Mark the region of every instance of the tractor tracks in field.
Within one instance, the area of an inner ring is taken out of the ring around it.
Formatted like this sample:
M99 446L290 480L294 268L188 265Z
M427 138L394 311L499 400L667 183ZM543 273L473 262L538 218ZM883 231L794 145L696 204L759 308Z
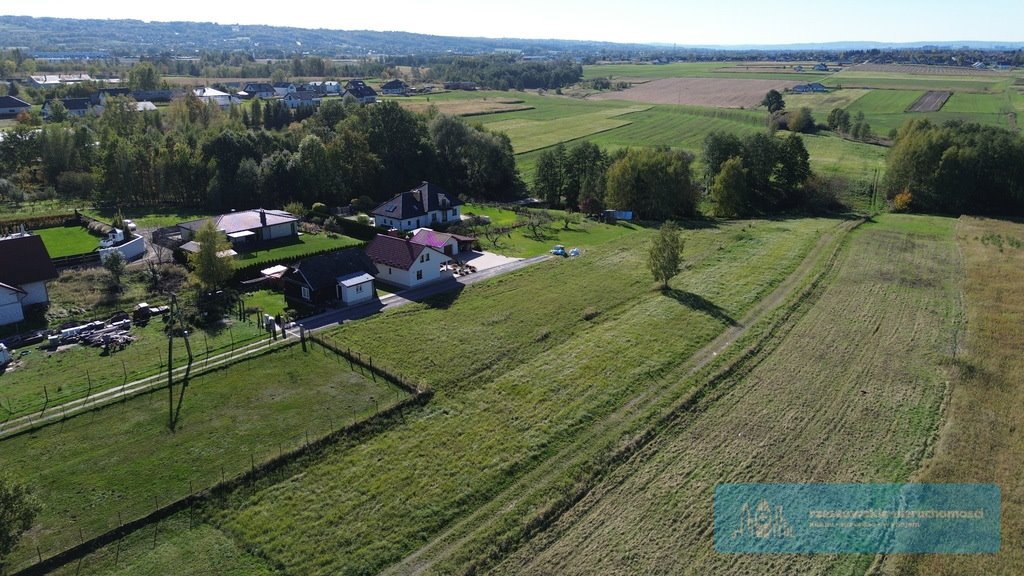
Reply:
M757 358L765 342L777 336L775 328L792 323L792 318L818 289L832 270L849 233L867 220L861 218L842 222L822 235L793 272L768 295L752 306L744 316L683 363L660 376L652 376L650 386L629 402L593 425L606 432L604 437L617 436L617 440L594 445L592 436L583 434L535 467L497 495L383 573L397 575L430 573L444 563L461 565L463 573L478 573L495 566L524 544L545 531L571 510L613 471L654 440L683 415L720 396L717 384L749 369L750 360ZM536 513L525 517L525 523L513 521L503 523L521 525L518 529L502 531L500 517L524 502ZM737 341L766 320L771 324L764 336L743 351L726 353ZM570 487L563 480L573 468L583 468L588 472ZM717 361L724 365L692 384L686 384ZM489 552L472 552L473 542L490 542ZM782 306L790 309L779 318L772 317ZM551 493L562 494L553 501L544 495ZM500 528L490 529L493 520Z

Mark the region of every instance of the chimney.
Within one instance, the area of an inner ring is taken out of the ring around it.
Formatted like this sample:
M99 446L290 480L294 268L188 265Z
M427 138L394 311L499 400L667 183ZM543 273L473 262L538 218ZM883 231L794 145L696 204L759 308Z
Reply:
M262 209L259 210L260 217L261 227L266 227L267 225L266 212Z

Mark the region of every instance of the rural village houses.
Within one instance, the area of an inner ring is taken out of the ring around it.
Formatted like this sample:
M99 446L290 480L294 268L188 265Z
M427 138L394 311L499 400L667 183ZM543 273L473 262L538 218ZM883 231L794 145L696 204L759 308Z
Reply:
M0 238L0 326L22 321L28 308L34 305L45 305L49 301L46 282L57 278L57 271L41 238L36 235L20 233L11 236Z
M437 185L424 181L419 187L399 194L375 208L371 213L374 218L374 224L379 227L396 229L405 232L435 224L460 220L460 200Z

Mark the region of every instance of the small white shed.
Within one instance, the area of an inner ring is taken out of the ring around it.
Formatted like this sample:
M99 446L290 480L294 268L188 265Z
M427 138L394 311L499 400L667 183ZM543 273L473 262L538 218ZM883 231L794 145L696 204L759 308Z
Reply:
M373 276L364 272L358 272L342 276L337 278L338 286L338 298L346 305L351 305L361 303L373 299L374 295L374 291Z

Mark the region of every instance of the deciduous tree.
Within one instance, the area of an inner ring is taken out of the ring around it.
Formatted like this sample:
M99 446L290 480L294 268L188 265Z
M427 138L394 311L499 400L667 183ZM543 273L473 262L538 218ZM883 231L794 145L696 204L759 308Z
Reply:
M28 487L5 476L0 474L0 573L4 572L7 557L16 545L22 534L31 527L40 510L40 505Z
M657 235L653 241L648 254L648 265L655 281L660 282L663 290L667 289L671 278L677 275L681 268L682 260L683 241L679 228L675 222L667 221L661 226Z

